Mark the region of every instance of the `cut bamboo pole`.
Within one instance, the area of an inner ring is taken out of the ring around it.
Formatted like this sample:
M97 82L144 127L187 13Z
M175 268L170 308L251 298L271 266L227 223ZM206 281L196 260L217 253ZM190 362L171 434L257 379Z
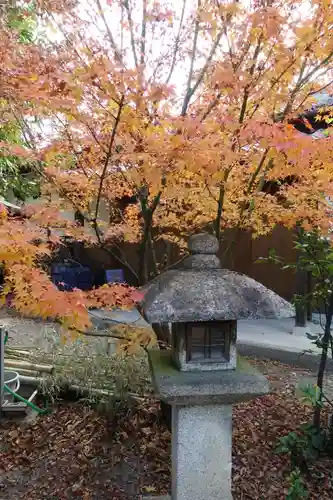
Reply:
M40 372L32 370L23 369L18 367L6 367L6 362L5 365L5 370L8 369L18 372L19 376L23 375L30 376L34 377L39 375Z
M87 393L98 396L115 397L120 398L113 392L108 390L95 388L91 388L89 389L81 387L77 385L70 385L68 389L76 391L79 393ZM154 397L150 395L149 395L142 397L136 394L132 393L127 393L127 397L128 396L132 399L138 400L139 401L143 401L148 397Z
M89 389L75 385L68 385L67 388L76 392L81 395L86 394L94 394L97 396L104 396L119 399L120 397L113 392L107 390L97 389ZM29 383L35 385L39 385L43 383L46 379L39 377L23 376L19 379L24 383ZM127 396L135 400L142 402L147 398L152 399L156 399L156 396L149 394L145 395L142 397L136 394L132 393L128 393Z
M25 356L29 356L33 353L30 351L22 350L10 348L6 348L5 351L5 355L12 355L18 356L20 355Z
M22 352L28 354L32 354L38 350L39 349L33 349L28 347L22 346L14 346L6 345L5 352Z
M5 359L5 363L7 367L13 367L25 369L38 371L48 373L52 373L54 369L55 368L51 365L41 365L32 363L25 361L21 361L14 359Z
M44 379L40 377L24 376L24 375L20 377L20 381L23 383L35 385L37 386L41 384L41 382L42 384Z

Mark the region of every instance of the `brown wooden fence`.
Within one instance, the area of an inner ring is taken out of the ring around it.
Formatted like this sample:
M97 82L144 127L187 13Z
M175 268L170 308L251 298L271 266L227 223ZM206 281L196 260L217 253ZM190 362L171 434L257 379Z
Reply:
M220 256L223 262L224 267L246 274L255 279L288 300L292 299L295 289L295 274L293 270L281 270L278 265L271 263L256 263L260 257L267 257L270 248L274 248L277 255L283 258L286 264L295 263L296 259L296 253L294 249L294 242L295 234L283 227L278 226L268 235L253 239L249 232L243 232L238 235L237 242L232 245L234 237L234 231L230 231L225 234L225 238L221 245ZM226 256L225 250L231 244L232 250Z
M277 255L281 256L286 263L295 262L296 256L293 247L294 234L282 227L277 227L269 235L254 239L246 232L240 232L235 243L235 231L230 230L224 233L219 255L224 267L246 274L260 282L289 301L295 292L295 276L293 270L283 271L275 264L258 264L257 260L261 257L267 257L270 248L275 248ZM122 267L117 260L103 250L92 248L86 248L78 244L74 249L72 257L83 264L89 265L95 274L102 273L102 270ZM138 270L138 245L126 244L121 248L134 270ZM179 258L179 248L175 245L169 245L170 261L175 263ZM165 254L166 246L162 240L156 248L157 260L162 261ZM130 284L134 284L133 278L129 272L125 270L125 277Z

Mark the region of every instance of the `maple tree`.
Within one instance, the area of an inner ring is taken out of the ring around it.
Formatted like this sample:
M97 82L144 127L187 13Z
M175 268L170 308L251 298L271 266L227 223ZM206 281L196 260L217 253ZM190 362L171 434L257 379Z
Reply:
M21 313L46 318L51 317L61 321L64 331L84 331L91 325L87 308L100 306L113 307L133 305L136 299L133 288L122 286L105 286L87 293L78 290L68 293L60 292L50 279L43 265L43 261L52 254L52 250L60 243L60 238L50 232L50 227L63 229L72 228L75 235L75 226L66 220L62 220L53 206L41 207L37 210L27 209L18 214L16 208L13 214L11 208L0 203L0 255L4 276L4 283L1 300L3 304L10 298L10 302ZM7 6L1 21L2 47L5 57L6 66L1 76L1 124L0 135L2 150L0 159L2 192L5 196L12 190L18 199L34 194L37 179L43 176L43 165L37 154L31 155L28 151L35 134L23 126L25 121L34 114L34 101L20 102L22 109L18 104L19 73L23 74L32 62L42 60L43 56L31 31L33 27L31 6L18 5L14 2ZM24 179L24 171L35 173L35 178Z
M38 179L35 175L30 177L31 169L29 163L14 155L0 156L0 193L5 199L13 193L16 198L23 200L31 196L36 197L39 193ZM7 29L13 30L18 38L18 42L22 44L34 42L34 34L36 30L36 25L34 13L32 6L17 6L10 2L3 6L4 12L4 16L3 21ZM21 134L21 127L14 118L10 115L4 116L3 114L0 126L0 140L9 142L13 144L25 144ZM0 98L0 107L6 106L7 102Z
M143 283L162 268L153 251L160 240L176 241L180 246L189 232L209 225L220 239L224 228L250 229L254 235L268 234L277 223L291 228L300 223L305 229L328 230L330 209L325 197L332 195L332 142L329 137L316 141L309 135L300 135L290 121L314 103L314 96L323 89L329 93L332 87L333 42L332 37L333 6L331 1L279 0L241 1L190 0L161 2L150 0L95 0L86 5L72 0L40 0L35 3L43 36L41 42L18 47L17 37L3 28L0 43L5 57L0 76L0 90L8 105L0 112L15 118L20 125L26 144L25 148L1 141L3 154L15 153L32 161L41 178L44 196L58 194L51 206L36 214L34 222L40 230L64 227L67 233L111 252L121 264L129 266L135 283ZM129 264L121 246L125 242L139 242L140 265L138 271ZM59 218L58 212L70 207L79 214L85 225L80 227ZM43 133L34 127L35 117L49 128ZM10 229L12 222L5 219L4 232ZM277 186L274 192L266 187L274 181ZM132 202L123 206L122 199L128 199Z

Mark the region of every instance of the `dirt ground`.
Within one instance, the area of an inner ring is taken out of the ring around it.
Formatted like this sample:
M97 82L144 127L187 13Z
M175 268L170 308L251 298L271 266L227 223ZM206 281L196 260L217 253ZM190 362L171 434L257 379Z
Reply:
M102 413L81 402L58 401L53 404L51 413L24 424L4 423L0 429L0 500L65 500L70 499L93 500L138 500L146 494L167 494L170 490L170 433L161 420L158 402L152 400L129 406L115 406ZM272 394L234 407L233 442L233 500L285 500L288 487L289 462L287 458L276 454L275 449L278 438L311 419L311 409L299 401L296 389L302 381L314 381L315 373L276 362L252 359L248 360L269 378ZM54 329L54 325L21 319L0 310L0 323L6 323L10 331L10 342L26 346L41 342L47 328ZM333 499L333 477L331 461L323 458L311 471L311 476L306 481L309 492L309 499ZM326 377L326 395L333 399L333 376Z
M5 423L0 431L0 500L60 500L71 499L94 500L139 500L145 494L166 494L170 489L170 433L160 420L158 403L152 401L128 408L114 408L103 414L81 403L70 403L62 401L55 404L52 413L46 416L40 416L30 424ZM233 500L253 499L284 500L287 493L289 464L287 459L276 454L275 449L277 439L311 418L311 409L303 405L295 396L295 388L300 378L312 375L306 371L275 363L251 360L268 377L272 386L273 394L234 407L233 448ZM310 499L333 499L331 461L321 460L313 471L312 477L307 481Z

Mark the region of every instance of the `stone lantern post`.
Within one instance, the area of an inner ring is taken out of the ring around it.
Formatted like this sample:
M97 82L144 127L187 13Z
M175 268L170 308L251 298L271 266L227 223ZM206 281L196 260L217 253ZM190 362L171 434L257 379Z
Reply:
M148 285L142 305L143 314L149 323L171 323L171 349L166 351L152 350L149 356L155 387L163 401L172 405L172 500L231 500L232 412L232 404L245 401L269 393L267 379L236 355L237 319L277 318L294 316L294 309L290 304L272 291L249 277L222 268L216 254L218 250L218 241L213 235L197 234L189 239L190 256L182 262L182 268L169 270Z

